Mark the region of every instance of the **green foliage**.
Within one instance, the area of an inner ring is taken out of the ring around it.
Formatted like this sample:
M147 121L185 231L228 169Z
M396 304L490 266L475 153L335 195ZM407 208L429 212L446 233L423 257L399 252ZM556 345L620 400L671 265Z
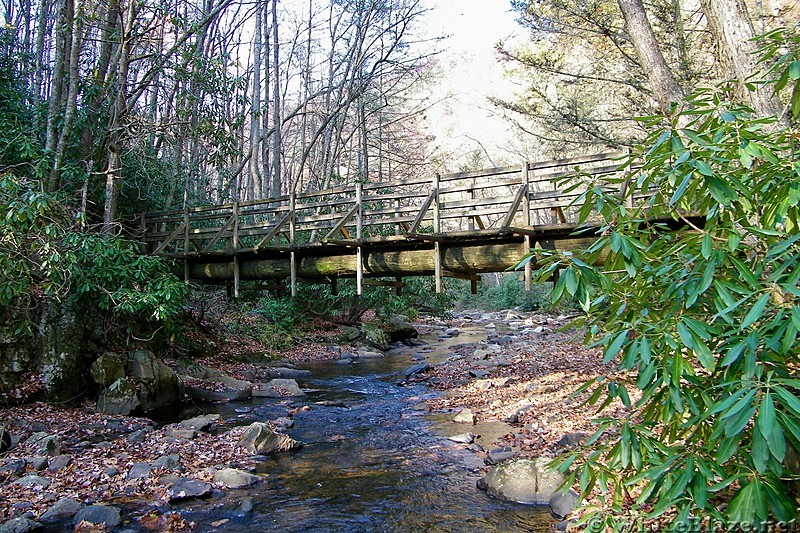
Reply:
M0 221L0 267L5 275L0 282L0 309L5 319L4 336L13 337L30 334L32 318L26 310L47 299L75 298L119 318L168 323L179 314L187 293L186 286L170 272L168 264L158 258L138 255L137 243L118 238L82 233L74 230L72 216L57 197L39 191L36 184L5 175L0 177L0 208L5 215Z
M1 175L0 180L0 211L5 214L0 220L0 270L4 273L0 285L0 309L4 318L3 336L9 338L27 334L31 330L27 311L37 300L47 297L57 298L66 293L69 280L69 251L59 245L60 238L65 234L64 223L68 216L65 209L50 196L40 192L29 182L25 182L8 175Z
M32 127L34 110L28 103L31 99L20 67L31 59L23 55L15 33L12 28L0 25L0 173L12 171L19 175L34 177L40 175L46 163Z
M768 65L768 74L775 80L774 91L778 94L785 92L789 94L789 114L796 122L800 117L800 27L796 26L790 27L781 27L767 33L760 38L761 46L759 50L762 63Z
M552 308L550 297L551 290L548 283L536 283L529 292L524 290L524 284L518 273L506 273L500 277L498 285L491 285L479 284L478 293L474 295L467 292L467 286L461 283L456 289L458 296L457 306L461 308L476 308L495 311L499 310L516 309L527 312L548 309Z
M93 304L106 311L110 311L121 317L135 317L158 322L168 322L180 313L187 295L187 286L170 272L169 265L159 258L140 254L137 243L120 238L78 233L69 233L64 242L74 255L74 263L70 265L71 281L71 292L74 297Z
M452 293L436 294L432 279L424 278L404 278L406 285L401 296L397 295L393 287L365 286L362 296L357 296L355 280L347 279L339 280L336 295L332 293L330 285L309 285L303 284L298 287L298 296L295 300L287 296L269 296L258 301L254 308L255 312L266 317L278 328L291 333L301 317L311 315L346 322L358 322L367 310L373 311L379 318L383 319L399 314L414 318L421 313L443 315L451 306L454 298Z
M599 410L615 399L631 409L622 419L601 418L593 446L561 457L557 466L587 495L597 489L605 506L589 516L616 530L659 518L685 524L692 517L738 524L797 519L796 505L788 487L784 461L789 447L800 449L800 381L797 370L800 317L800 161L794 132L769 119L757 119L749 109L728 100L726 87L696 91L688 100L691 108L669 128L657 130L631 156L631 162L644 160L643 167L630 172L631 186L623 199L591 183L581 199L582 222L601 225L597 241L585 254L534 252L549 257L538 275L545 280L559 267L561 275L553 291L554 301L576 296L586 314L579 322L587 327L591 343L603 350L605 361L618 361L620 368L629 371L627 378L601 378L585 386ZM626 207L626 199L638 194L650 197L641 207ZM593 266L605 254L604 266Z

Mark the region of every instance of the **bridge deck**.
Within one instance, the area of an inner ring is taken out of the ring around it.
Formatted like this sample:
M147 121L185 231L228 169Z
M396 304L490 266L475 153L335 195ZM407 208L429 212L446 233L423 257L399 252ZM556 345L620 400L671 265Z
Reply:
M445 175L437 175L428 180L399 180L377 183L363 183L317 191L291 194L269 199L146 213L142 217L142 235L150 253L179 259L185 263L185 277L208 283L232 283L237 293L242 280L290 279L293 295L298 281L333 282L340 277L356 277L359 295L366 277L401 277L412 275L435 275L439 292L442 278L447 275L475 279L480 272L500 272L516 264L535 244L544 248L571 249L588 245L592 237L575 238L574 202L585 190L575 186L578 174L604 188L625 172L619 162L626 152L616 152ZM530 287L530 267L526 272L526 287ZM388 284L401 287L400 280Z

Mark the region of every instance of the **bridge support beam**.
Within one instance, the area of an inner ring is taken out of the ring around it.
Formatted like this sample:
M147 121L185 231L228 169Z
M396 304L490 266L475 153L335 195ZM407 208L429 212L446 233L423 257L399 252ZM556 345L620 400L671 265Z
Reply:
M491 272L501 272L518 264L525 252L525 242L515 242L478 246L443 246L440 255L431 249L369 252L364 248L362 261L363 275L368 277L393 276L430 276L436 274L436 256L441 255L441 271L462 274L475 274ZM316 279L343 277L356 277L358 268L354 253L340 255L295 257L295 275L305 278ZM283 279L292 277L292 266L289 257L269 259L239 255L239 276L241 280ZM235 275L232 262L190 262L189 271L192 279L209 283L232 281ZM595 240L594 236L541 242L542 247L563 250L587 249Z

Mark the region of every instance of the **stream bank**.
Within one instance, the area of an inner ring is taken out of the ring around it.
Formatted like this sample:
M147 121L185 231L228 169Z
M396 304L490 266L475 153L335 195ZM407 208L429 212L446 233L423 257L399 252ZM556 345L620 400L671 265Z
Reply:
M554 332L560 319L546 316L465 312L449 320L416 324L428 344L391 350L386 356L345 364L344 358L297 363L298 370L310 370L310 377L299 380L307 392L306 398L256 398L243 402L197 404L176 415L174 421L213 411L221 416L210 431L198 431L190 440L146 419L100 415L88 407L70 412L77 421L73 427L54 428L52 422L66 417L49 407L39 404L26 412L9 410L3 417L28 418L30 435L37 429L68 435L58 453L38 464L24 460L22 471L8 474L0 490L4 502L3 515L38 519L68 497L80 504L102 502L121 509L121 527L136 530L250 530L254 527L299 531L331 530L354 531L427 529L445 531L518 531L548 530L554 521L546 511L490 498L474 488L495 453L524 457L556 449L562 436L584 430L588 418L567 399L569 388L597 367L597 358L570 341L568 335ZM290 426L283 431L306 446L294 453L255 458L236 444L248 423L284 418ZM221 490L214 477L222 465L258 475L258 484L246 489ZM186 478L211 485L204 499L181 503L169 493L169 487ZM476 425L453 423L452 418L465 407L473 409ZM472 443L456 443L447 438L462 433L481 435ZM34 474L50 482L47 486L15 482ZM16 449L17 455L36 452L30 443ZM406 375L410 368L423 362L431 367ZM9 454L2 467L21 463ZM145 475L130 475L136 465Z

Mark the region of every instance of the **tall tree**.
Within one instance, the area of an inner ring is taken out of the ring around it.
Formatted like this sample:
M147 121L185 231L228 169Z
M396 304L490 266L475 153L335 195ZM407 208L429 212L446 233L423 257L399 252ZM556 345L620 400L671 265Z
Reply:
M693 2L674 0L597 0L579 3L556 0L512 0L522 23L531 30L531 43L515 48L500 47L499 51L518 79L525 80L526 87L516 99L495 101L521 130L538 139L537 149L552 147L554 154L573 153L580 149L629 146L644 134L640 124L633 121L632 117L662 113L669 108L669 104L696 87L755 72L751 24L743 0L703 0L701 12ZM741 96L757 98L750 103L761 116L774 113L779 109L768 90L754 93L745 90ZM792 13L791 0L775 0L773 6L778 14ZM767 30L781 18L762 18ZM743 70L734 73L732 57L736 57ZM721 73L715 64L728 65Z
M749 16L744 0L701 0L701 4L708 22L709 29L714 36L717 46L717 57L722 67L723 76L728 79L735 79L743 83L758 72L756 51L755 32L752 21ZM771 89L755 84L755 91L740 90L740 94L760 116L781 115L780 104Z
M683 92L672 71L667 64L648 20L642 0L617 0L625 21L625 27L643 70L646 74L652 91L659 104L662 114L669 114L671 106L682 99Z

